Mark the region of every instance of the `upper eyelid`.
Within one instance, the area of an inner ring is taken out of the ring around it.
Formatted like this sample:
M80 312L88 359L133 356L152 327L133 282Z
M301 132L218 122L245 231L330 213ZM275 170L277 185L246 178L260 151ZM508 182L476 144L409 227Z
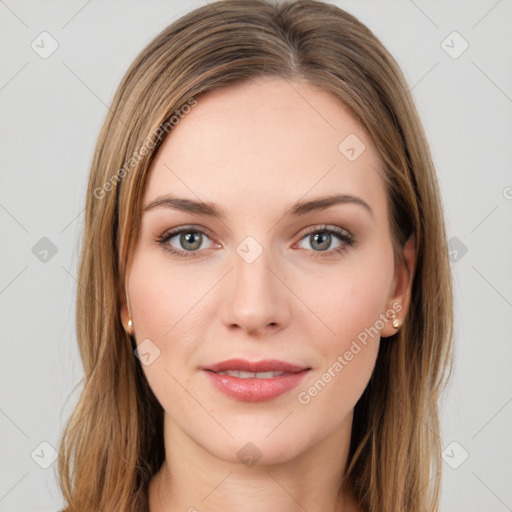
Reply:
M347 229L340 226L336 226L328 224L324 224L322 225L316 225L306 228L304 228L297 233L298 234L305 229L303 236L307 236L309 234L322 231L333 232L337 233L338 231L342 231L346 233L349 238L353 236L351 232Z
M190 225L185 225L183 226L169 229L164 231L163 234L158 238L163 238L169 236L175 236L184 232L199 232L207 235L212 238L211 232L207 228Z

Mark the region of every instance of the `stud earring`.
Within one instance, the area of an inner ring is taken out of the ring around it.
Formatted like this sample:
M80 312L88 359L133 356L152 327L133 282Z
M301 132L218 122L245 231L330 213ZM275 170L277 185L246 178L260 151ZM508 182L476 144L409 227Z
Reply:
M396 311L393 310L392 313L392 326L396 329L398 329L400 327L401 323L399 319L398 320Z
M130 318L127 323L128 329L127 331L129 335L132 335L133 333L133 322Z

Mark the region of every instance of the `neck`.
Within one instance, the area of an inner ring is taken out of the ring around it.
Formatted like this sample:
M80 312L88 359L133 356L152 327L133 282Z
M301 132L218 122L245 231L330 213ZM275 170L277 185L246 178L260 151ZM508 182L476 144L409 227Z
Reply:
M284 455L279 462L271 464L257 464L250 467L243 464L221 459L210 453L183 432L166 413L164 421L164 436L166 460L149 485L149 502L150 512L168 512L180 510L189 512L230 511L259 512L263 510L279 510L283 512L295 512L302 509L311 512L353 512L358 510L353 496L343 494L340 489L349 447L352 416L348 417L339 429L311 446L307 451L289 459Z

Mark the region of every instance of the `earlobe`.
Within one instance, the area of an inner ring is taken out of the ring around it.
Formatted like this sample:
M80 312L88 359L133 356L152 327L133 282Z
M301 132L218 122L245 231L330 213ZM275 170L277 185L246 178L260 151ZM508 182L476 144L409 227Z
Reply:
M388 307L387 311L391 311L391 317L384 327L381 332L381 337L388 337L396 334L402 325L409 309L413 281L415 273L417 248L416 250L416 238L412 234L403 247L402 261L396 268L394 284L394 290L388 302ZM386 312L386 317L390 317Z
M400 328L401 324L401 323L397 316L396 312L394 312L394 314L392 324L393 327L398 330Z
M121 309L121 320L123 327L129 336L133 335L134 331L134 325L130 313L126 304L126 300L122 300Z
M124 328L128 335L132 335L134 330L133 322L131 316L130 307L128 301L127 285L121 295L120 313L121 317L121 322Z

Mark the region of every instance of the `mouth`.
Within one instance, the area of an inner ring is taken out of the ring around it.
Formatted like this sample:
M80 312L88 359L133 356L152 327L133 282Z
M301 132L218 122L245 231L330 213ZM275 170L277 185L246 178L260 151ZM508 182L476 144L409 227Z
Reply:
M232 359L201 368L207 375L214 387L229 397L237 400L249 402L256 402L270 400L291 390L300 383L311 368L277 360L266 360L254 362L238 359Z

